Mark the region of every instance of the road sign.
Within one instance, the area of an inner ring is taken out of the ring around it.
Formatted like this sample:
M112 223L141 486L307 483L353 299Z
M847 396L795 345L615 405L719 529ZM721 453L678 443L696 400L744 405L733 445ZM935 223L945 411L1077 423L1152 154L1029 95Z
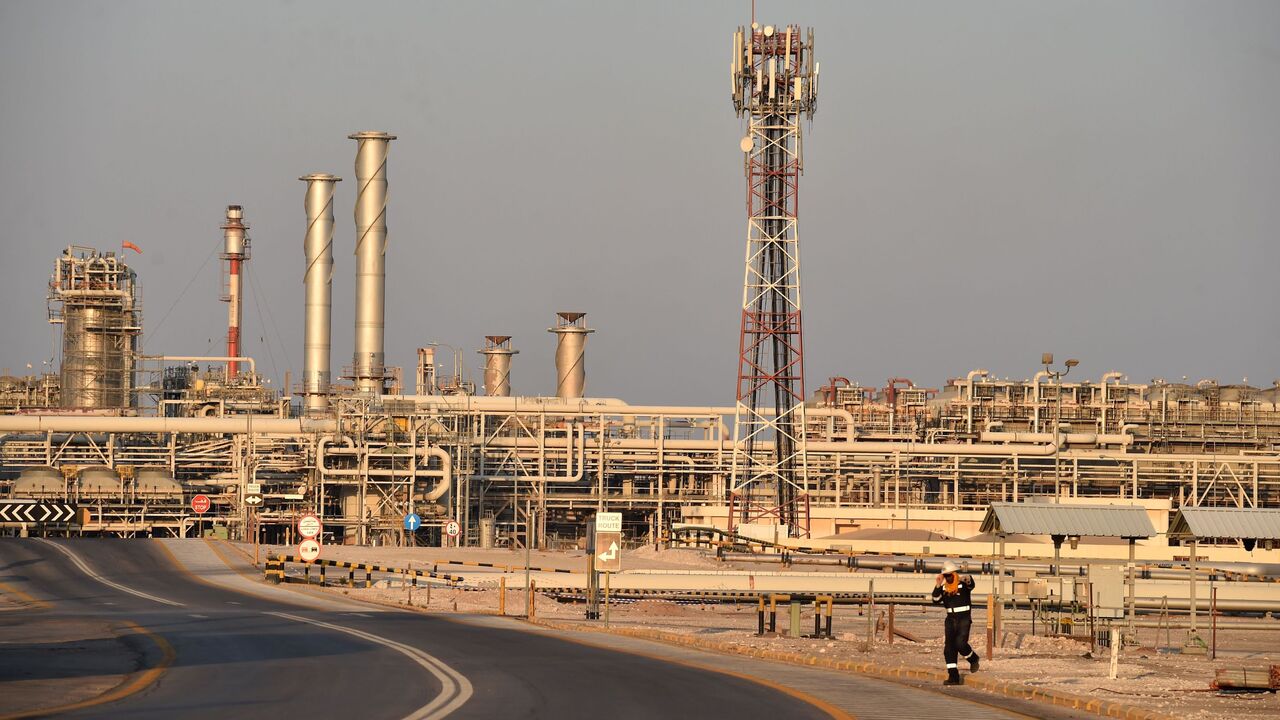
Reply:
M421 527L421 517L415 513L410 513L404 516L404 529L411 532L415 531Z
M595 569L599 572L619 572L621 568L621 532L601 532L597 529L595 546L596 556Z
M19 499L15 500L0 500L0 522L47 523L71 523L84 524L83 518L78 518L77 507L63 503L47 503L32 499Z
M621 533L622 529L622 514L618 512L599 512L595 514L596 533L606 532L613 533Z
M617 572L621 571L622 517L621 513L615 512L598 512L595 516L595 569L600 572Z
M264 501L261 495L248 495L245 499L245 503L251 506L255 506L260 504Z
M320 554L321 546L317 540L313 539L305 539L298 545L298 554L302 561L310 563L316 560Z
M460 533L460 524L455 520L450 520L445 525L445 533L451 538L457 538Z
M202 514L208 511L211 506L211 499L206 495L202 494L198 494L191 499L191 509L198 514Z
M253 495L259 495L262 493L261 484L259 483L254 482L250 483L246 483L246 494Z
M311 513L300 517L297 522L297 529L302 538L307 539L316 538L320 533L322 529L322 524L319 518Z

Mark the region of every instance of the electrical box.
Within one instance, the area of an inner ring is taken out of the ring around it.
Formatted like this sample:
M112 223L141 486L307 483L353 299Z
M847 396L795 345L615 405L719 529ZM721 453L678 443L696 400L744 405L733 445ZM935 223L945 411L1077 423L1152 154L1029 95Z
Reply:
M1027 598L1034 600L1044 600L1049 598L1049 586L1047 581L1043 578L1028 579L1027 586Z
M1090 564L1088 568L1088 576L1092 593L1090 601L1095 617L1108 618L1122 618L1125 614L1126 586L1125 581L1126 565Z

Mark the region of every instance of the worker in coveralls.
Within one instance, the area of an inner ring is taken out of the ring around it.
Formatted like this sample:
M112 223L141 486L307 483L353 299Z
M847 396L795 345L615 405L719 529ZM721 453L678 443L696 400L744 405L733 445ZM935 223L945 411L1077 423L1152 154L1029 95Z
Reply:
M961 654L968 660L970 672L977 672L979 668L979 655L968 645L971 625L971 592L975 584L971 575L960 575L956 563L947 560L942 569L942 573L936 577L935 587L932 592L932 603L941 604L946 609L944 655L948 676L943 685L962 685L957 664L958 658Z

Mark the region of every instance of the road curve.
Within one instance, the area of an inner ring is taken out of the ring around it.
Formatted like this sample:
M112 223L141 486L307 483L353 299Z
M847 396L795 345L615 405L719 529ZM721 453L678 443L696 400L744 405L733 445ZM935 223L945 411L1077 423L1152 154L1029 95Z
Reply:
M173 648L173 665L147 688L118 701L70 711L68 717L121 718L277 718L281 716L387 718L585 717L638 718L693 716L708 718L830 718L819 707L751 680L506 628L464 623L413 613L325 603L321 610L303 596L285 599L246 594L202 582L175 564L159 542L99 539L49 541L5 539L0 541L0 581L49 604L43 616L91 616L137 623L163 638ZM6 652L0 660L0 682L9 666L22 663L20 652Z

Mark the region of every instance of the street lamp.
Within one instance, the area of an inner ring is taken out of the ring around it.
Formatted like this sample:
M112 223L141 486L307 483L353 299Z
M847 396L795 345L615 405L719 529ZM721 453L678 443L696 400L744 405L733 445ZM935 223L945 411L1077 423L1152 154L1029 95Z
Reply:
M1057 385L1057 392L1054 429L1054 442L1055 446L1054 455L1055 504L1060 498L1060 454L1061 438L1060 431L1063 390L1060 380L1068 374L1071 369L1079 365L1079 361L1075 359L1069 359L1065 361L1063 370L1055 371L1051 367L1054 363L1054 355L1050 353L1042 353L1041 363L1044 367L1046 375L1054 380Z
M460 348L449 343L435 342L430 342L427 346L436 347L444 347L453 351L453 385L456 390L460 389L463 381L460 371L461 363L460 359L462 352Z

